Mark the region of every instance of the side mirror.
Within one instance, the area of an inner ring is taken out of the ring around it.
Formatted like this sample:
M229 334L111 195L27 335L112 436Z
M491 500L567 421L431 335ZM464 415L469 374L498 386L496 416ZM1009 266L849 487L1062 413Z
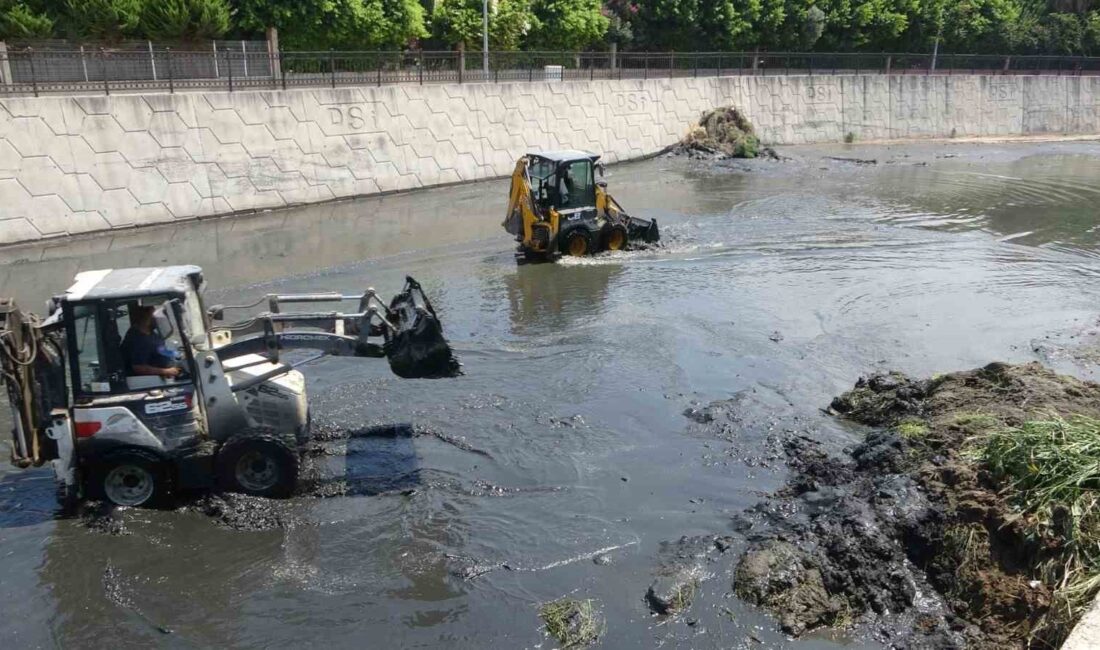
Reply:
M596 169L598 173L601 178L603 177L605 172L605 168L603 164L599 162L596 166Z

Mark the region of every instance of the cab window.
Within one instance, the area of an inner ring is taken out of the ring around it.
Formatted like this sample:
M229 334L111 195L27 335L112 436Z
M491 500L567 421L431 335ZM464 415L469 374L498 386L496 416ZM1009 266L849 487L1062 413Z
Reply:
M108 393L111 389L110 380L101 360L101 344L98 309L96 305L77 305L73 311L73 327L74 357L76 361L76 369L79 376L77 384L83 393Z
M582 160L563 165L559 174L559 192L561 209L584 208L590 208L595 206L595 187L593 181L593 168L590 160Z
M181 382L180 378L169 380L153 375L142 376L133 370L136 355L138 364L162 367L179 366L183 364L183 340L170 297L153 297L136 300L104 301L74 305L72 314L73 326L71 336L74 363L72 367L78 378L74 385L81 393L90 395L127 392ZM138 336L135 323L140 317L139 312L153 311L151 331Z

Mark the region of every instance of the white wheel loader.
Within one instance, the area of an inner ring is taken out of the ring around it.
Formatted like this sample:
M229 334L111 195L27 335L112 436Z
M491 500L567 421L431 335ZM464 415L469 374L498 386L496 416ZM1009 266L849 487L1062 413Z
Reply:
M12 463L21 468L53 463L60 502L65 508L88 496L126 506L154 505L174 491L212 488L270 497L289 496L296 486L301 445L308 439L310 419L304 376L279 355L286 349L311 349L318 354L386 358L395 374L408 378L454 377L462 371L444 337L436 313L418 283L408 277L404 290L386 304L370 288L363 294L268 295L252 305L204 307L204 281L199 266L95 270L78 274L72 287L51 300L45 321L20 311L11 300L0 300L0 368L13 414ZM171 358L171 371L141 372L128 358L123 338L142 314L161 350ZM334 302L358 301L355 312L284 312L285 304ZM266 300L269 310L238 323L218 324L228 309L254 309Z

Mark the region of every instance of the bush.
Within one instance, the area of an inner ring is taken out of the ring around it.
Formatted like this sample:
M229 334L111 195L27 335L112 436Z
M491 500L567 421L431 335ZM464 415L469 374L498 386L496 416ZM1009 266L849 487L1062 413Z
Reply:
M215 39L225 34L230 28L230 10L227 0L153 0L146 3L141 15L140 28L146 37L157 40L178 41L191 41Z

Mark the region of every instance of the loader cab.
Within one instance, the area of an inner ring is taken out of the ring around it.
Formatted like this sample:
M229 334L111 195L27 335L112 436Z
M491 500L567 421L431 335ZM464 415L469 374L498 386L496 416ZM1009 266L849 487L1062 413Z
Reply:
M539 206L545 209L553 208L567 221L596 217L596 182L595 175L600 156L580 151L556 151L529 154L529 173Z
M88 400L107 395L166 388L191 383L193 375L193 349L206 347L207 337L206 321L200 293L202 285L201 273L197 267L169 267L158 269L128 269L81 273L77 277L77 283L64 294L56 298L66 325L74 399ZM165 344L157 351L182 371L178 377L170 379L135 372L124 345L127 334L135 325L136 314L149 309L153 312L153 334Z
M65 325L77 453L86 459L104 455L117 448L140 448L156 454L167 454L198 445L205 429L200 386L196 385L195 351L206 347L207 331L200 291L203 282L198 267L169 267L154 269L122 269L81 273L67 293L55 297L56 313ZM175 378L138 374L128 361L124 341L139 311L153 309L153 338L164 343L159 351L167 362L181 370Z

